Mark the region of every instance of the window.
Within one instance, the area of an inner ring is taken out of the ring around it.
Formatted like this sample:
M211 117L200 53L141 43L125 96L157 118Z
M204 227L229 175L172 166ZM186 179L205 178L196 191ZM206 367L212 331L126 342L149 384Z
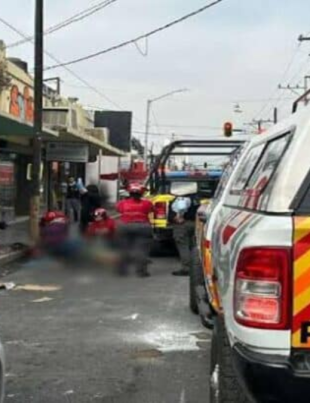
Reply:
M265 143L260 145L256 146L249 150L248 154L239 168L234 182L230 191L230 195L241 195L251 176L257 164L265 146Z
M171 182L170 187L170 193L173 195L180 196L184 196L192 194L196 194L198 190L198 186L196 182L185 182L177 181L175 182Z
M235 151L232 155L229 162L224 170L221 178L216 190L214 197L215 200L219 200L223 193L225 189L230 178L234 168L239 160L240 156L241 156L244 149L244 147L241 147Z
M198 183L198 196L201 198L206 198L208 199L213 198L219 183L219 179L211 179L213 180L209 180L203 181Z
M248 182L246 187L249 189L255 190L261 194L263 190L267 185L272 175L275 171L285 151L287 145L291 137L287 135L269 142L262 157L260 161Z
M291 131L266 143L255 146L248 151L238 169L229 193L225 201L225 205L238 206L249 209L264 209L269 200L270 192L265 188L271 189L269 185L278 167L280 162L284 155L292 137Z

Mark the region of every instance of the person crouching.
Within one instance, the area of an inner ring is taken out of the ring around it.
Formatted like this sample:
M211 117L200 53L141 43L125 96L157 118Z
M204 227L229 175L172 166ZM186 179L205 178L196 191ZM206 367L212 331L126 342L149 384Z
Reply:
M97 208L93 214L93 220L88 225L86 232L86 237L90 238L97 237L95 238L102 237L104 240L111 241L114 239L116 226L115 220L108 216L107 211L103 208Z

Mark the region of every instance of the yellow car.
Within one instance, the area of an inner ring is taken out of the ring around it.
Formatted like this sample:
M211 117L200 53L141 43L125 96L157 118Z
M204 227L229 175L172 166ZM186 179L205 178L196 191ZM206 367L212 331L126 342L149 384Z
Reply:
M172 232L172 228L169 222L169 212L170 206L176 197L181 196L197 195L197 196L202 204L207 204L214 194L220 178L220 172L213 173L209 171L202 172L178 171L174 171L166 174L165 179L158 188L157 192L148 195L147 197L152 201L154 208L153 214L151 217L151 221L153 228L154 238L159 241L167 241L173 239Z

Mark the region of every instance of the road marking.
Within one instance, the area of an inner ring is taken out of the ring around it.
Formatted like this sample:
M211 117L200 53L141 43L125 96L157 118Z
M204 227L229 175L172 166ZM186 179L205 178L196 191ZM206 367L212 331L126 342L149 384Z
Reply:
M186 403L185 390L184 388L181 393L179 403Z
M53 300L53 298L45 297L31 301L34 303L38 303L49 302Z
M136 320L139 316L139 314L138 313L134 313L134 314L128 316L122 319L127 320Z

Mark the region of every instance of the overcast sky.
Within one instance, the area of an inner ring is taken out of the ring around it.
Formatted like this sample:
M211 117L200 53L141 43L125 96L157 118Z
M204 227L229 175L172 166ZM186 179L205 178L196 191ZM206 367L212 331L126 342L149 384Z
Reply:
M186 88L190 90L154 104L151 131L157 133L183 135L219 134L218 128L227 120L232 120L238 126L257 117L272 117L268 112L276 101L266 104L269 97L275 98L282 97L279 102L281 118L287 114L292 92L274 91L282 78L282 84L302 82L303 75L309 71L310 42L305 42L298 48L297 36L310 32L309 11L309 0L224 0L220 4L189 20L148 39L148 57L142 56L134 45L73 66L73 70L86 79L124 109L134 111L134 131L144 131L146 102L148 98L153 98L175 89ZM92 16L46 37L46 49L61 60L65 61L103 49L151 30L206 4L206 0L120 0ZM31 34L33 30L34 0L2 0L1 17L26 34ZM46 77L58 75L63 79L63 95L78 97L82 103L108 109L116 109L113 105L87 88L64 70L60 68L46 73ZM50 0L46 2L45 25L49 26L59 22L79 11L99 2L99 0ZM8 55L22 58L28 61L30 69L33 65L33 44L28 44L8 50ZM8 45L21 38L0 23L0 36ZM234 105L238 101L243 114L234 114ZM150 140L162 144L165 137L156 135ZM146 42L140 41L139 47L145 51ZM55 64L47 56L46 65ZM261 114L257 114L266 106Z

